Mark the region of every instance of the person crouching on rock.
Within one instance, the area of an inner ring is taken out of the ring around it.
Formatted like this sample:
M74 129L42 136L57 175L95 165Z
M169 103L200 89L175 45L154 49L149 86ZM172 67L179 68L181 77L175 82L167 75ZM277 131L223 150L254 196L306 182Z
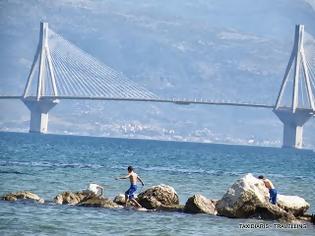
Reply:
M273 204L275 205L277 202L277 191L274 187L273 183L268 179L261 175L257 178L263 180L265 187L269 189L269 194L270 196L269 201Z
M132 166L128 166L128 175L126 176L119 177L115 178L116 180L121 179L128 179L129 177L130 182L130 186L128 190L125 193L125 206L127 206L128 199L132 202L138 207L141 208L142 206L138 203L134 197L134 193L136 192L137 188L137 183L138 179L141 183L143 187L144 185L144 183L140 177L134 171Z

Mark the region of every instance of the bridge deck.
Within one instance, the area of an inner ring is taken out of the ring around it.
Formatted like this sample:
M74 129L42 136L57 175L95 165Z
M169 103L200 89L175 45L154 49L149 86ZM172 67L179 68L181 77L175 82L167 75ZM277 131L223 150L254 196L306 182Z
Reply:
M22 96L12 95L14 96L6 95L2 95L4 96L0 96L0 99L22 99Z
M99 100L116 101L120 101L147 102L167 103L171 103L179 105L188 105L193 104L208 105L229 106L249 107L264 108L274 108L274 105L259 104L241 103L231 102L227 102L221 101L223 102L216 101L196 99L192 100L188 99L180 100L182 99L154 99L132 98L119 98L97 97L89 97L83 96L85 97L69 96L44 96L40 98L43 99L50 99L71 100ZM24 100L23 96L0 96L0 99L19 99ZM25 99L35 99L35 97L28 97Z

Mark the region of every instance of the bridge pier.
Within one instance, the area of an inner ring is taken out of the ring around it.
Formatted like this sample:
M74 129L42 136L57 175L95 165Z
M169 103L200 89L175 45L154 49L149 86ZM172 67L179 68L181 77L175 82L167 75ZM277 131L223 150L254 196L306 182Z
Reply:
M304 25L296 25L295 32L294 44L290 58L287 66L285 72L274 110L274 112L282 122L284 126L283 135L283 147L301 149L303 146L303 125L315 114L315 105L313 92L311 84L311 75L309 72L308 61L305 54L304 47ZM288 99L282 98L286 90L287 94L292 94ZM292 87L288 86L288 81L292 82ZM290 71L292 72L292 76L290 76ZM287 105L289 101L289 105Z
M35 98L33 99L24 99L23 101L26 106L27 106L31 113L30 123L30 127L29 132L40 133L46 133L48 128L48 113L53 107L59 103L59 100L50 100L52 99L39 100L39 101Z
M297 109L293 114L291 109L277 109L279 110L274 110L275 115L276 114L283 124L284 128L283 129L283 147L286 148L295 148L299 149L303 148L303 127L304 125L314 114L307 109Z

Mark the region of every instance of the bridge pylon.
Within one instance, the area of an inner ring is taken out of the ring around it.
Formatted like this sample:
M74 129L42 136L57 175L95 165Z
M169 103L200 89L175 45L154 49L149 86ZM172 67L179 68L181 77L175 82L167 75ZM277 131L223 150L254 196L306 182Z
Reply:
M304 35L304 25L296 25L295 32L294 45L285 73L277 100L273 111L276 114L283 124L284 128L283 133L283 147L290 148L297 148L299 149L303 147L303 125L314 115L315 109L314 97L311 85L310 76L308 68L308 63L305 55L303 43ZM290 104L283 104L285 99L284 96L287 91L289 96L287 96Z
M30 127L29 132L38 133L46 133L48 129L48 113L54 106L58 104L58 100L47 99L38 101L39 100L33 99L26 99L23 101L30 111L31 115L30 122Z
M40 22L40 30L39 41L37 49L30 72L28 78L24 91L23 97L23 101L30 111L31 115L29 132L42 133L46 133L48 125L48 113L55 105L59 103L59 100L51 98L42 98L46 95L51 96L57 96L57 92L55 74L54 69L52 65L52 61L48 43L48 23L44 22ZM36 92L32 94L32 90Z

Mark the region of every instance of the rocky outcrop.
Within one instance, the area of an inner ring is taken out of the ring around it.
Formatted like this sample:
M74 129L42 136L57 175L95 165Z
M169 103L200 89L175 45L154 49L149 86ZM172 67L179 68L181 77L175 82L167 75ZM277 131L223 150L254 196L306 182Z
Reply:
M125 195L123 194L119 194L116 196L115 197L113 201L114 202L119 205L125 205Z
M31 192L27 191L21 191L19 192L9 193L1 197L1 200L10 201L24 200L28 200L33 201L39 203L44 203L44 200L37 195Z
M269 193L263 182L255 177L251 174L248 174L238 180L233 184L219 201L208 199L200 194L196 194L189 198L184 206L179 204L179 197L173 187L163 184L151 187L140 193L136 199L144 208L138 208L129 201L129 207L124 208L127 210L148 211L164 211L194 213L200 213L223 216L234 218L256 218L272 220L276 220L293 223L298 222L308 222L315 223L315 216L306 213L310 206L303 198L296 196L287 196L278 194L277 205L274 205L269 202ZM125 204L125 194L118 194L113 200L100 196L90 190L85 190L80 192L63 192L59 194L54 198L54 202L58 204L67 204L85 207L120 208ZM44 203L44 200L34 193L27 191L19 191L21 192L9 193L0 197L1 200L9 201L26 200L34 201L40 203Z
M161 185L154 186L149 188L143 192L138 195L138 202L144 207L148 209L155 209L163 207L173 206L179 204L179 198L176 192L173 187L166 185L161 184Z
M94 207L111 208L117 208L122 207L111 200L110 199L98 196L93 196L95 197L90 198L79 203L78 206L89 207Z
M208 199L200 194L196 194L194 195L188 199L185 205L184 210L185 213L203 213L207 214L216 215L217 213L215 202L209 199Z
M59 194L54 198L54 202L57 204L64 204L75 205L83 201L93 197L97 195L96 194L91 192L85 191L81 191L83 192L63 192Z
M218 215L236 218L241 218L258 217L264 219L270 219L274 220L278 219L291 220L295 217L290 213L279 207L275 205L270 204L268 200L269 198L269 194L262 181L256 178L251 174L247 174L247 175L238 180L230 187L221 200L219 200L216 206L218 213Z
M286 211L291 213L295 216L303 216L310 206L310 204L306 202L303 198L296 196L290 196L282 195L278 194L277 198L277 202L278 206Z

